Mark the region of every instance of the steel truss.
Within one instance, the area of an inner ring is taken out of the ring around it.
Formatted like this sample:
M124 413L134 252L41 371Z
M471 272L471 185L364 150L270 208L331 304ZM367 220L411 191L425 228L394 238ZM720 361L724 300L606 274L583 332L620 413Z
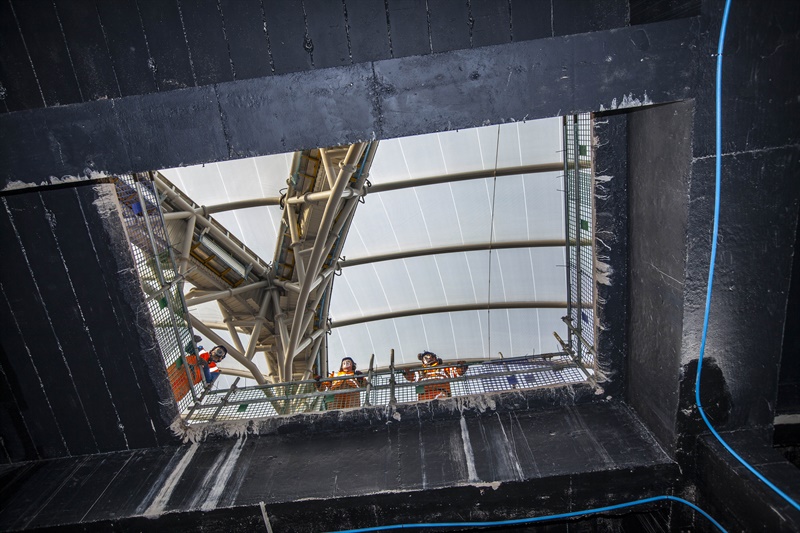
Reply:
M594 344L596 326L594 305L585 305L585 301L595 302L594 223L594 184L592 118L589 113L564 117L564 165L565 211L567 278L568 305L567 314L564 318L568 331L566 342L559 340L566 351L572 354L578 363L587 367L596 367L596 352Z
M315 149L296 152L284 196L199 206L156 171L139 177L150 180L155 187L154 201L161 204L162 222L174 258L176 274L169 284L182 296L184 280L195 287L185 295L185 307L217 301L223 322L205 323L186 312L187 323L214 343L226 346L228 353L245 367L245 371L225 371L238 377L230 389L235 391L240 377L254 378L263 389L265 400L278 412L284 411L276 397L303 393L312 374L327 374L325 335L331 328L347 325L347 320L334 324L327 319L334 274L341 268L370 262L422 255L485 249L487 244L463 245L345 261L339 257L356 209L369 187L368 174L378 142ZM564 350L576 353L580 365L594 359L594 351L587 338L593 339L593 334L578 319L593 308L593 293L576 281L592 271L584 267L584 253L591 255L592 234L583 227L588 218L580 213L583 191L576 197L573 190L585 188L586 175L591 182L591 158L580 157L586 151L581 141L569 136L564 163L557 166L567 175L567 240L494 243L494 247L567 246L569 259L568 302L510 302L499 307L567 307L569 334ZM212 215L224 211L269 205L282 207L282 226L272 264L266 262L217 222ZM441 182L485 178L485 170L372 187L369 192L381 192L409 186L422 186ZM497 176L556 171L555 164L497 169ZM396 316L462 310L456 306L402 312ZM265 356L267 372L262 374L254 360L258 352ZM232 341L227 343L214 330L227 329ZM289 413L306 408L296 402L285 406ZM358 321L395 317L388 315L367 317ZM196 407L203 401L192 389ZM241 335L249 335L249 341L243 342ZM281 386L273 392L268 387Z
M328 329L327 313L333 276L344 239L359 199L366 193L368 170L377 147L377 142L302 151L296 154L286 194L281 197L258 199L207 206L197 205L159 173L150 173L161 198L165 222L181 275L195 286L186 296L187 307L216 300L223 318L223 324L206 324L189 314L193 327L212 342L226 346L229 354L242 364L259 384L282 382L307 378L315 371L321 371L325 360L323 338ZM264 205L280 205L283 209L282 226L273 263L267 264L212 218L213 213ZM253 359L258 352L264 353L267 365L266 376L259 370ZM215 332L221 325L231 334L232 344L225 341ZM249 341L245 346L239 333L249 335Z

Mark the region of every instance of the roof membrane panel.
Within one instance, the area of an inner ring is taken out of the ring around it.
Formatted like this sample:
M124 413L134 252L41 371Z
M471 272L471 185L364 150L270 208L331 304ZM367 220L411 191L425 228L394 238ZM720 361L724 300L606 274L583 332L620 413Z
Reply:
M344 354L353 357L360 368L368 368L369 358L373 352L376 356L376 365L388 366L390 350L395 349L395 364L418 363L417 354L425 350L434 351L444 360L498 358L500 352L506 357L558 352L559 348L553 334L555 330L563 339L566 334L566 327L561 319L565 312L557 309L494 309L420 315L334 328L328 339L330 365L334 366Z
M341 254L350 260L396 253L432 250L441 247L477 246L485 249L431 254L346 266L334 281L329 313L333 323L394 312L417 311L442 306L524 304L566 301L564 246L540 246L539 241L564 242L564 205L562 172L492 176L492 170L561 162L562 130L557 118L380 141L368 178L374 185L485 170L487 177L368 193L356 211ZM416 363L416 354L428 348L446 359L512 356L557 351L553 330L566 337L566 328L561 320L567 309L517 308L469 310L416 315L333 328L327 340L331 368L344 354L354 357L361 369L367 369L370 354L375 353L378 365L388 365L390 349L395 348L397 363ZM253 198L277 197L286 186L294 154L279 155L168 170L161 172L199 205L212 205ZM265 261L273 260L282 211L277 207L258 207L212 215ZM502 242L532 243L516 248L502 248Z

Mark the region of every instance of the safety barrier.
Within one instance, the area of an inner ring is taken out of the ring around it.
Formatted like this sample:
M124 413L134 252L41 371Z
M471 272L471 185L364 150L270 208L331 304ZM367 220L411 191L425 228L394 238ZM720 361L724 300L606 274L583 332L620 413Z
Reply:
M185 420L191 424L215 421L259 418L274 416L371 406L383 406L450 397L459 397L478 394L544 387L591 381L592 372L577 364L568 353L558 353L465 363L450 361L435 367L410 366L396 367L392 362L388 368L370 370L363 374L236 388L211 390L186 414ZM447 376L430 379L432 370ZM349 383L334 389L333 384L342 381ZM458 369L467 367L461 376ZM416 379L411 382L405 375Z

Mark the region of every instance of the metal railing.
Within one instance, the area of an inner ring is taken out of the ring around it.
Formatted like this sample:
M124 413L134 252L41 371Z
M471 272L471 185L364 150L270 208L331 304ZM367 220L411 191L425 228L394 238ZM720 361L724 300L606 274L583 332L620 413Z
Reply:
M194 348L192 331L187 319L186 305L183 298L182 279L179 275L174 256L167 236L156 190L148 174L118 175L114 181L120 205L120 212L125 228L129 246L146 299L147 311L151 318L160 352L164 361L175 399L182 413L200 400L204 386L199 370L185 363L184 355L188 345Z
M595 291L594 244L594 195L592 129L592 115L588 113L564 117L565 222L567 249L567 273L568 311L564 319L568 329L567 340L561 346L572 355L578 364L591 368L596 365L596 352L594 347L595 331L595 308L582 305L586 301L596 302Z
M592 377L566 353L559 353L466 363L449 362L433 368L440 370L467 366L463 376L451 371L451 377L437 379L424 379L423 372L430 371L432 367L412 366L395 367L392 360L388 368L376 369L371 366L368 373L293 382L214 390L209 391L184 417L186 422L192 424L216 421L261 418L274 416L370 406L382 406L420 401L434 398L430 391L445 391L438 397L459 397L478 394L545 387L585 382ZM324 382L353 381L358 378L363 386L320 391ZM413 372L418 379L411 382L404 376Z

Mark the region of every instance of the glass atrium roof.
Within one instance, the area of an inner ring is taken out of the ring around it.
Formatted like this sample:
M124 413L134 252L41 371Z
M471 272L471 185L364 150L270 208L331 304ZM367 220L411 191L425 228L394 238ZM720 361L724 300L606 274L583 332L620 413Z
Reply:
M368 178L377 192L370 191L358 207L344 245L342 274L334 280L330 308L333 329L327 340L330 365L337 368L339 359L348 354L365 370L373 353L379 366L388 364L391 348L397 364L417 362L416 354L426 349L436 352L444 359L477 359L559 351L553 332L565 337L566 328L560 318L566 314L563 171L493 176L494 170L545 164L563 165L561 119L555 118L380 141ZM293 153L160 171L198 204L211 205L246 199L279 196L290 173ZM217 213L214 217L267 262L273 260L281 216L280 207L272 206ZM403 182L484 170L483 177L398 189ZM204 304L191 311L204 321L222 322L216 304Z

